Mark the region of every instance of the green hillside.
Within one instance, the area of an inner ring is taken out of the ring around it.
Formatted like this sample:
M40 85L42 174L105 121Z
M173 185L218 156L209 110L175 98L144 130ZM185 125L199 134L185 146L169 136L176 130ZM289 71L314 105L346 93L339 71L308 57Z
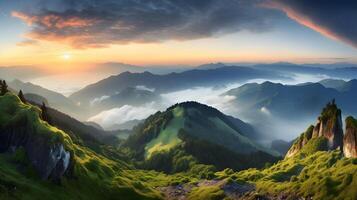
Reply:
M273 162L277 160L275 152L260 146L247 137L250 133L242 132L240 127L235 124L226 116L214 108L194 102L187 102L172 106L164 112L159 112L149 117L145 122L134 128L134 134L130 136L123 146L128 148L128 150L138 162L138 167L143 167L147 169L154 169L167 172L187 171L192 165L199 164L212 165L219 169L223 169L228 167L236 169L242 169L252 167L260 167L264 166L266 162Z
M283 160L269 168L262 170L251 169L239 172L231 175L232 180L248 182L255 185L257 193L261 195L276 197L281 196L286 196L290 199L301 197L310 197L313 199L337 199L352 200L357 198L357 173L357 159L348 159L343 157L340 151L336 150L331 152L321 151L308 155L303 154ZM249 194L253 196L257 194Z
M178 133L180 129L184 126L184 111L183 109L178 107L172 110L173 116L173 118L165 128L165 129L160 130L160 131L157 137L146 144L145 149L145 158L150 158L153 153L163 151L168 151L172 148L173 148L182 142L182 140L178 137Z
M73 143L69 135L40 119L41 111L38 107L22 103L18 97L10 93L0 96L0 137L4 136L4 130L11 126L15 127L23 122L34 128L32 132L27 132L29 138L34 138L39 141L43 141L43 145L49 145L57 143L63 144L66 150L71 151L71 162L70 166L64 175L60 180L44 180L39 177L38 172L33 166L27 155L26 146L22 146L19 142L15 151L3 150L0 156L0 199L112 199L116 196L125 196L125 199L156 199L160 197L160 193L151 189L145 185L138 184L132 179L126 176L126 171L133 169L129 165L117 160L115 161L79 144ZM12 133L16 134L16 127Z
M217 142L205 138L203 133L189 132L193 130L197 131L209 124L209 130L217 131L221 136L230 135L242 144L255 144L250 148L258 148L256 144L239 132L239 128L230 123L213 109L195 103L174 105L165 112L150 116L143 125L136 127L136 134L132 135L122 148L118 149L108 144L95 145L95 150L89 145L84 145L81 136L73 132L69 134L52 126L42 119L44 110L32 105L23 103L16 95L9 92L0 97L0 199L22 199L26 200L39 199L52 199L56 200L69 199L123 199L127 200L150 199L185 199L196 200L219 199L328 199L354 200L357 196L357 158L344 158L340 150L324 151L319 147L327 143L323 137L311 138L311 126L298 140L309 139L294 156L282 160L272 165L262 161L267 154L260 151L254 154L238 154ZM41 177L41 169L33 162L29 141L41 147L31 146L36 151L36 155L47 155L47 150L62 144L65 151L70 152L70 163L64 174L55 178L51 176L45 178ZM254 168L243 170L242 163L258 166L263 165L262 169ZM225 161L238 166L235 171L228 168L224 169ZM138 169L139 168L149 168L169 172L168 174L152 170ZM206 129L206 134L214 139L215 135ZM130 147L135 144L138 151L133 151Z

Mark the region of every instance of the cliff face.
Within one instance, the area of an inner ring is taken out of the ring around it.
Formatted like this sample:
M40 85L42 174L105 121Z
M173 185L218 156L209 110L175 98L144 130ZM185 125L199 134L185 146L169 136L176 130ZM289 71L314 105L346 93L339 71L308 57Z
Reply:
M71 159L71 155L69 151L65 149L64 142L69 139L64 137L61 131L50 126L39 118L40 111L35 107L21 103L15 95L10 94L0 97L0 106L7 106L0 108L0 115L2 116L0 119L0 153L8 152L10 153L14 152L19 148L23 148L26 153L26 157L42 179L51 179L58 180L67 170Z
M341 115L341 110L337 108L336 104L333 101L332 103L328 103L326 107L323 110L320 117L319 117L317 122L313 131L312 138L323 137L324 137L328 140L328 144L329 150L334 150L332 149L340 148L342 151L343 143L343 129Z
M341 110L337 108L334 100L326 105L318 119L315 126L310 126L305 133L303 133L300 137L296 139L294 143L287 153L285 157L290 157L296 154L301 151L306 144L312 140L317 143L310 146L313 146L318 144L322 145L313 149L326 150L332 150L338 148L342 150L343 146L343 134L341 114ZM324 144L317 142L319 138L327 139L327 148Z
M300 137L295 140L293 144L290 148L286 154L286 157L290 157L298 153L308 142L311 139L314 128L314 126L312 125L303 133L302 133Z
M350 157L357 158L357 120L352 117L348 117L346 120L346 128L344 138L344 144L343 148L344 154L346 157Z

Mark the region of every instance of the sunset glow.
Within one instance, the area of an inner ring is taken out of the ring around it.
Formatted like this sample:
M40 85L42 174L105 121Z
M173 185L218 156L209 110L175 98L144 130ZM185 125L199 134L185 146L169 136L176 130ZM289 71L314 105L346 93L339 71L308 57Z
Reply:
M253 28L242 29L241 31L226 31L223 24L213 25L218 28L217 32L196 34L189 30L182 32L173 32L165 27L157 27L156 34L149 31L147 35L140 37L139 29L146 28L138 25L134 21L129 25L125 18L120 21L111 21L105 24L101 17L83 16L78 13L67 17L65 13L57 12L50 12L46 14L28 13L19 6L18 8L3 6L0 11L5 14L1 22L8 27L8 31L2 33L0 51L0 66L28 65L48 68L52 70L57 70L52 66L57 66L58 70L66 69L77 70L101 63L112 62L118 62L136 65L158 65L162 66L173 65L186 65L190 66L213 62L273 62L286 61L300 63L319 62L323 63L342 62L338 58L343 58L343 62L357 62L357 51L348 37L340 37L333 31L318 24L307 16L302 15L297 11L279 2L266 1L261 5L254 6L267 12L267 16L257 16L275 21L274 15L281 15L285 12L285 18L281 18L268 28L262 28L258 31ZM259 22L253 21L253 26ZM157 23L151 26L160 26ZM237 27L242 26L237 22ZM154 27L146 27L151 30ZM218 30L223 26L222 31Z

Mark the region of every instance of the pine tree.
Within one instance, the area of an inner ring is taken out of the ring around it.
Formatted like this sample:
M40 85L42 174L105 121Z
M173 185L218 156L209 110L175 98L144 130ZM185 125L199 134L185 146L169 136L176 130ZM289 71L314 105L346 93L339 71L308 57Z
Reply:
M42 120L43 120L49 123L50 124L52 124L50 117L48 114L48 111L46 106L44 102L43 101L41 108L41 116Z
M2 81L1 82L1 92L0 90L1 95L5 95L8 91L8 87L6 81L4 80Z
M23 94L22 90L20 90L18 96L22 102L26 104L27 102L27 100L26 100L24 95Z

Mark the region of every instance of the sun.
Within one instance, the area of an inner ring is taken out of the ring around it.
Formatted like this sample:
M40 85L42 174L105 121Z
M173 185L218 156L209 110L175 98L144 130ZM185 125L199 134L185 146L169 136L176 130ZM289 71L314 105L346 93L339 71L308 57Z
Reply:
M70 60L72 57L73 56L69 53L65 53L62 55L62 59L65 60Z

